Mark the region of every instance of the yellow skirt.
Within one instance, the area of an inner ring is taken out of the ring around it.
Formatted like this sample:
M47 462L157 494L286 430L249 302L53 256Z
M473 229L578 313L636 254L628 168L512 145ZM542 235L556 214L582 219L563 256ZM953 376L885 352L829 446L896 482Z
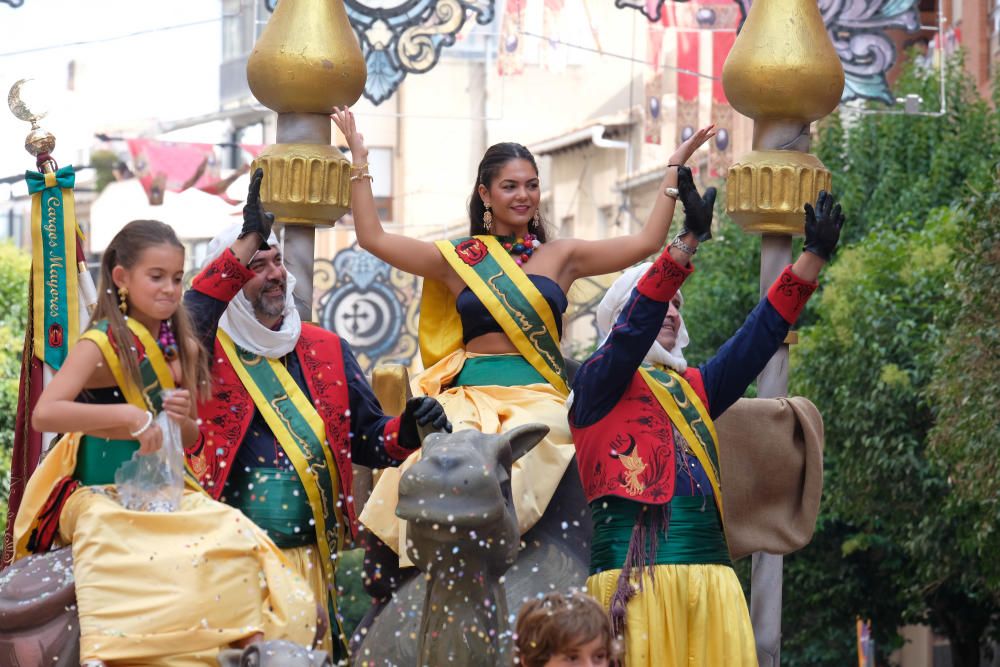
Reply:
M81 633L81 661L102 660L110 666L216 667L219 649L262 632L266 639L285 639L309 646L314 638L317 619L316 600L307 585L265 533L238 511L199 492L185 491L180 510L168 514L128 511L117 502L114 486L90 486L77 489L67 500L59 520L59 538L73 549L75 586ZM59 441L29 480L15 524L15 538L21 547L55 481L73 473L79 441L78 434L71 434Z
M303 578L312 592L320 610L322 610L325 617L328 604L328 594L327 585L322 566L318 547L314 544L305 546L282 549L282 553L287 559L295 572ZM333 651L333 638L338 632L336 620L327 619L328 628L321 643L316 648L327 651L331 658L335 655Z
M643 570L643 589L630 600L626 609L624 646L626 667L758 667L754 637L744 595L733 568L723 565L655 565L652 579L647 570ZM587 590L608 610L621 571L615 568L587 578Z
M549 435L525 456L512 465L512 491L521 535L535 525L544 512L575 453L568 425L565 397L548 384L536 384L520 386L461 386L444 389L459 372L469 355L463 350L457 350L414 378L411 384L414 394L433 396L441 402L455 430L474 429L489 434L499 434L526 423L542 423L550 428ZM396 517L395 511L398 501L398 485L401 474L420 458L418 450L398 468L383 470L360 517L361 522L399 555L401 567L413 565L406 555L406 523Z

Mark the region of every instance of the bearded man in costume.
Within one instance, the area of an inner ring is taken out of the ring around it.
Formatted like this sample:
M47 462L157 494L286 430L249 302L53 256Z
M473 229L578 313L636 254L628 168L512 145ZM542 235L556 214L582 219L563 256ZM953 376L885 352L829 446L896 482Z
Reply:
M356 535L357 521L352 495L352 462L375 468L396 467L421 445L418 427L452 430L441 406L433 397L410 398L401 417L385 416L348 343L329 331L301 321L292 297L296 278L285 269L278 241L272 231L273 215L265 211L258 196L263 173L259 168L253 176L242 222L223 232L209 244L207 265L194 280L184 299L200 338L212 356L212 398L199 406L200 437L186 453L193 470L210 495L238 508L263 528L311 585L322 607L329 612L331 632L340 638L335 647L327 644L332 656L345 656L346 641L337 618L335 575L337 554L347 537Z
M779 347L817 285L818 274L836 247L844 217L831 196L821 191L815 208L806 203L805 246L797 262L786 268L737 331L706 364L690 369L682 355L689 338L681 316L680 286L693 270L690 261L700 242L710 238L714 188L701 199L687 168L681 167L677 190L664 193L681 198L685 209L685 228L656 260L625 271L598 307L598 325L607 337L575 375L569 418L585 493L592 509L594 530L588 590L610 611L617 636L624 634L627 667L731 665L757 667L753 633L744 597L733 568L722 522L723 493L720 484L719 447L713 421L742 395Z

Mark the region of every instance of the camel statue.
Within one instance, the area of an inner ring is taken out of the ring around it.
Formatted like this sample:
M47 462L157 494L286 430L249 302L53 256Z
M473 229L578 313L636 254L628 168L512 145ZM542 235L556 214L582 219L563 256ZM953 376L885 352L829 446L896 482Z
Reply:
M510 633L507 601L502 577L518 557L519 537L510 484L511 465L546 436L548 428L539 424L527 424L502 435L486 435L469 429L452 434L436 433L424 438L422 459L401 476L397 516L410 522L407 553L425 576L426 587L418 639L418 663L420 667L453 664L505 667L510 664Z

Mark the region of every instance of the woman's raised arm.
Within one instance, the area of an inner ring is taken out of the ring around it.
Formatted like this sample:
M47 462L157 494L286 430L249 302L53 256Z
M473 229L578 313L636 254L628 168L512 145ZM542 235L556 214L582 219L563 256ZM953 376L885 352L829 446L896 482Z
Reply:
M667 169L652 210L643 228L634 234L592 241L577 239L569 240L573 245L570 251L566 269L570 275L571 281L583 277L620 271L661 250L664 246L675 209L678 182L677 167L685 164L699 147L716 135L713 124L699 130L679 146L669 160ZM667 189L671 189L673 196L667 194Z
M364 138L357 130L353 114L347 107L337 107L330 116L345 137L352 155L351 203L357 240L361 247L397 269L423 277L445 281L452 271L438 249L430 242L414 239L404 235L385 232L379 219L371 187L371 178L368 174L367 165L368 150L364 143Z

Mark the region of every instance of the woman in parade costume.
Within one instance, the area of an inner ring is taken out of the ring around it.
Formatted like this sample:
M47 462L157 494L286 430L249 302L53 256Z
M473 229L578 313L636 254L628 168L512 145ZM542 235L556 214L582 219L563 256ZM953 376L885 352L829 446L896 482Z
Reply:
M786 268L733 337L699 368L689 368L681 351L689 339L680 314L680 286L693 269L689 262L700 242L710 238L711 206L702 200L690 182L682 178L680 195L685 207L685 228L655 262L641 265L622 274L599 305L597 321L606 339L576 373L569 416L584 492L591 506L594 529L588 591L610 611L617 636L624 630L625 664L629 667L758 665L753 633L742 589L734 572L721 519L723 503L718 443L713 421L741 396L779 347L815 288L818 274L836 247L844 217L832 197L821 191L815 210L806 203L805 246L796 263Z
M377 214L366 163L368 151L350 110L337 108L332 117L346 138L353 160L352 209L359 245L392 266L424 278L419 337L425 371L414 379L414 392L439 398L455 428L472 428L495 434L525 423L539 422L551 427L547 438L513 466L512 489L521 534L530 529L541 517L573 455L564 402L569 390L559 345L567 291L577 278L616 272L658 251L665 241L674 208L673 196L660 194L642 231L596 242L569 238L549 241L539 213L540 187L534 156L521 144L503 143L490 147L480 162L469 206L470 236L433 243L384 232ZM397 476L387 475L378 482L360 520L395 551L405 556L405 529L395 516ZM677 168L715 134L711 125L693 134L671 157L662 189L677 187Z
M133 512L120 505L114 482L116 469L137 451L146 455L161 448L164 435L154 416L163 410L179 427L184 444L197 438L195 398L209 391L207 363L181 305L184 250L171 228L159 221L131 221L112 240L102 258L98 304L93 321L40 398L33 416L34 429L68 434L55 445L30 479L15 523L16 559L61 544L71 544L81 633L81 659L85 664L194 666L215 664L219 648L244 645L259 639L288 639L308 646L316 636L317 604L306 583L293 573L268 537L241 513L208 497L192 482L182 497L180 507L174 512Z

